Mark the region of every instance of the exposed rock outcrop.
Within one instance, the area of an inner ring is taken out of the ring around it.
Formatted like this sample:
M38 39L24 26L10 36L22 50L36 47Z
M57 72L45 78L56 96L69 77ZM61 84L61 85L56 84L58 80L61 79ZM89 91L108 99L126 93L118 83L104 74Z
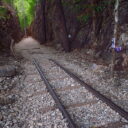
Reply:
M1 49L5 48L9 50L10 49L10 45L13 38L14 42L18 42L20 39L21 41L21 39L23 35L21 31L21 30L18 20L17 16L14 14L14 10L12 9L10 5L3 5L3 7L6 11L6 13L4 17L5 18L0 18L0 47ZM2 6L2 3L1 4Z
M94 4L95 5L91 6L90 0L84 1L82 0L78 2L72 2L72 0L70 0L66 1L62 0L62 3L66 20L66 24L68 31L69 36L70 44L69 44L72 49L76 48L80 48L88 45L89 47L93 48L97 52L106 50L111 44L111 39L113 38L114 22L114 4L115 6L114 0L107 1L105 0L94 0ZM60 43L61 45L62 40L61 36L62 37L63 33L61 32L61 28L59 24L60 18L59 16L58 18L58 12L56 11L56 7L55 0L53 1L48 1L47 0L45 9L46 21L46 28L47 41L53 41L55 45L56 44ZM124 0L120 0L119 13L119 24L118 37L119 39L123 31L124 34L128 31L128 27L126 27L128 22L128 1ZM32 35L42 42L43 42L43 35L40 37L34 35L42 35L40 34L44 32L42 27L38 27L42 22L41 23L42 18L36 18L32 26ZM94 41L92 35L93 25L93 19L95 22L95 39ZM40 8L42 7L37 6L37 15L39 15L42 13ZM93 16L93 13L95 9L95 16ZM92 44L96 43L97 45L95 46Z

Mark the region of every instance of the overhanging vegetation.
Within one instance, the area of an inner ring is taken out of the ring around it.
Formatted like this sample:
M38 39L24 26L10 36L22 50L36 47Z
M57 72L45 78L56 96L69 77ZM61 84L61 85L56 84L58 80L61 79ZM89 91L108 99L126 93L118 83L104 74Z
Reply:
M35 12L34 14L35 10L36 0L2 0L2 2L4 2L12 6L14 6L12 7L16 10L18 18L19 18L19 21L22 28L26 28L27 27L32 23L34 16ZM0 8L0 14L1 18L4 16L2 15L1 17L1 12L3 14L4 12L2 8Z

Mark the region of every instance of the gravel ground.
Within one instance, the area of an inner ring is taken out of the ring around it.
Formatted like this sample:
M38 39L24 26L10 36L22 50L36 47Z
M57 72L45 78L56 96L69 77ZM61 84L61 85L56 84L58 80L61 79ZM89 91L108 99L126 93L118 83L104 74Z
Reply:
M60 111L58 110L54 101L50 94L47 91L45 84L41 80L37 71L32 63L32 58L36 58L39 62L42 67L45 74L48 79L59 96L60 99L63 103L67 109L75 123L81 128L128 128L128 122L111 109L104 103L100 101L94 96L84 88L82 87L57 66L48 60L50 58L58 60L60 63L75 73L86 82L105 95L111 99L117 104L123 108L128 112L128 81L127 77L121 77L120 80L121 85L117 86L111 76L110 72L109 67L102 65L100 61L97 63L87 60L92 58L85 55L85 51L75 51L71 53L66 53L57 51L50 47L41 46L35 41L30 38L22 41L22 44L16 46L18 54L23 56L26 60L22 61L22 65L24 69L24 74L20 78L20 82L18 81L16 85L12 90L13 94L17 94L17 100L12 104L1 106L2 119L0 116L0 128L68 128L67 122L64 118ZM25 48L29 46L33 46L28 49Z

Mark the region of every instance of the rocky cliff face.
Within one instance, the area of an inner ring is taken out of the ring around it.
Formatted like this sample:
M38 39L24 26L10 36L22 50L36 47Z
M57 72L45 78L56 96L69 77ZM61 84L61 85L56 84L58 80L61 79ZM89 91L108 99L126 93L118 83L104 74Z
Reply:
M5 13L4 18L0 18L0 46L1 48L5 48L9 49L10 47L11 42L12 38L15 42L17 42L21 39L23 34L22 34L19 23L18 24L18 20L17 18L10 9L10 8L7 7L9 6L4 7L6 6L2 6L6 9L6 15Z
M86 0L86 1L83 0L76 2L69 0L66 1L62 0L62 3L64 11L68 33L68 37L70 42L70 45L71 49L84 47L85 46L89 46L89 47L94 49L97 51L101 50L102 51L108 48L111 44L111 40L113 36L114 24L114 7L115 1L113 0L108 1L104 0L94 0L94 3L90 3L90 0ZM53 1L47 1L45 7L46 22L47 30L46 28L47 41L53 41L55 45L56 44L61 43L63 39L62 37L63 33L61 31L60 18L58 13L56 9L57 7L55 0ZM128 1L126 0L120 0L119 15L118 36L119 40L122 36L122 32L124 34L125 32L125 37L122 38L127 38L128 26ZM37 27L34 27L33 31L41 30L38 32L33 34L38 40L42 42L44 42L45 41L36 36L38 34L43 36L43 29L42 27L38 27L42 22L41 23L41 18L37 18L36 17L35 22L39 22ZM37 15L42 13L41 10L37 12ZM40 7L38 5L38 11Z

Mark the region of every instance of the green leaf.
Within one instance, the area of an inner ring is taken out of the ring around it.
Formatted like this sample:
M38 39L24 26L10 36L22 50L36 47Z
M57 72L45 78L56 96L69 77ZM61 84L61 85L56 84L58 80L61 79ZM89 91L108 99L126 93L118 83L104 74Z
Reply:
M2 6L0 6L0 19L4 19L8 17L7 16L6 13L7 15L7 10Z

